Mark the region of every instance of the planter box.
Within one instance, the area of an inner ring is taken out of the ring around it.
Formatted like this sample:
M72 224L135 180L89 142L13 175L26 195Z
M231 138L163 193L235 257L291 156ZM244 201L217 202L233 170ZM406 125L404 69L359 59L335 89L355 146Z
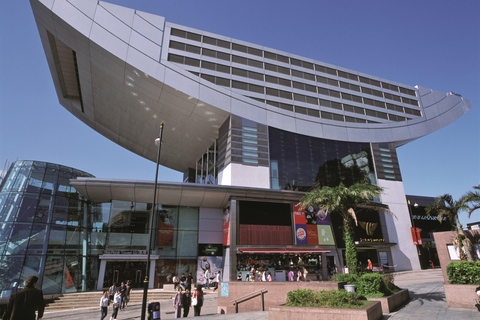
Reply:
M371 302L360 309L348 309L326 308L302 307L291 307L287 306L269 307L269 318L277 320L290 320L294 319L303 320L330 319L328 320L377 320L383 317L381 305L379 302Z
M383 313L390 313L402 306L410 300L409 292L406 288L390 296L386 297L371 297L373 298L368 297L367 300L370 301L377 301L381 303Z
M454 284L450 284L444 283L444 289L448 307L453 308L468 308L475 309L475 302L478 298L475 292L475 288L479 285Z

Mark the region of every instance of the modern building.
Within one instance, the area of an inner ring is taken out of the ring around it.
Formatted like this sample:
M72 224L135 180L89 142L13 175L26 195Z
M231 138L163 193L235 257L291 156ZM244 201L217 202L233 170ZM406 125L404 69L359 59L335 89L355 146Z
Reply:
M412 226L396 152L397 147L440 129L459 118L471 107L471 102L454 93L444 93L423 87L406 85L270 48L167 22L162 17L94 0L30 0L60 103L80 120L114 142L143 157L156 161L157 148L153 142L158 135L160 122L165 123L160 161L162 165L184 173L184 183L160 183L158 195L159 210L154 215L156 231L150 287L166 282L171 272L197 271L199 281L206 266L223 269L224 280L234 280L239 272L253 265L279 272L296 263L311 265L322 277L335 266L343 265L342 253L338 254L334 247L342 248L341 238L336 231L340 223L332 217L331 222L313 207L303 211L294 206L302 195L314 185L348 185L366 178L385 189L379 201L395 213L398 219L382 214L363 213L359 218L356 241L361 261L370 258L376 265L395 266L395 270L420 269L417 248L412 242ZM106 242L104 252L100 253L97 288L119 278L134 278L138 274L118 275L130 261L139 261L130 271L143 269L139 266L145 263L145 222L152 209L153 183L141 181L114 181L81 177L69 182L94 208L110 206L102 225L113 239ZM132 237L127 241L124 236L129 230Z

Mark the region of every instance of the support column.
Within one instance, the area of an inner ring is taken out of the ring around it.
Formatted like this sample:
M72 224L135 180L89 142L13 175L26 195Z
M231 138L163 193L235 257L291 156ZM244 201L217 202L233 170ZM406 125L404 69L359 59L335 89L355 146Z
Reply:
M107 261L105 260L100 260L99 274L98 277L97 287L97 291L101 291L103 290L103 286L105 273L106 265Z

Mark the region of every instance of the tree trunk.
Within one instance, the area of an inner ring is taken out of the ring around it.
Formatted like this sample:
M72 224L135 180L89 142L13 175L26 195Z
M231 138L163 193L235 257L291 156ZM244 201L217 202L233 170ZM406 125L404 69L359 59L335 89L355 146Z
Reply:
M464 233L463 228L458 217L459 216L455 216L455 219L457 227L457 232L459 236L459 242L458 240L459 246L459 254L461 258L462 252L462 245L465 250L467 261L474 261L474 259L472 253L470 242L466 237Z
M358 263L356 249L354 239L354 231L349 222L344 220L344 239L346 251L346 265L350 274L358 275Z

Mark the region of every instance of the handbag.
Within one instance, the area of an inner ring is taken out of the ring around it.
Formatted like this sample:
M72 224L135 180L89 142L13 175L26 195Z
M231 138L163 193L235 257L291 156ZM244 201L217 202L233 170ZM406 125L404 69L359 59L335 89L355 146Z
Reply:
M192 301L191 305L193 306L196 306L198 303L198 301L196 297L194 297L193 296Z

